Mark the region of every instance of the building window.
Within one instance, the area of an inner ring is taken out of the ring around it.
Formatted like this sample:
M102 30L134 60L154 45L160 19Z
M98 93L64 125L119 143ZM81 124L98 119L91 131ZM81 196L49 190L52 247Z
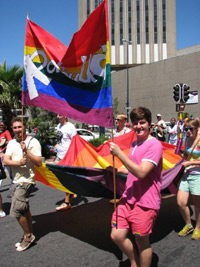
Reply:
M115 13L115 7L114 0L111 0L111 22L112 20L111 27L111 44L114 45L115 45L115 15L114 17Z
M123 0L120 0L120 11L119 9L120 13L120 45L124 44L123 43L122 38L123 40Z
M158 43L158 38L157 23L157 0L154 0L154 43Z
M137 0L136 4L137 14L137 44L140 44L140 0Z
M132 16L131 11L132 10L131 5L131 0L128 0L128 37L129 41L132 41L132 29L131 25L132 19L131 20Z
M166 0L164 0L162 1L162 5L163 19L163 43L166 43Z
M146 44L150 43L149 42L149 13L148 0L145 0L145 26L146 32L145 30Z
M87 18L90 14L90 0L87 0Z
M95 0L95 8L96 8L101 4L103 0Z

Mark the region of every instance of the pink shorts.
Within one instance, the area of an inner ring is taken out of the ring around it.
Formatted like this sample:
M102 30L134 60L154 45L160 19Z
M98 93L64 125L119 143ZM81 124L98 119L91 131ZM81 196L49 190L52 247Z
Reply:
M133 234L137 236L144 236L148 235L152 233L152 229L159 211L157 210L147 208L138 206L139 205L131 205L127 203L124 199L121 199L117 207L112 216L111 226L115 228L124 229L131 229Z

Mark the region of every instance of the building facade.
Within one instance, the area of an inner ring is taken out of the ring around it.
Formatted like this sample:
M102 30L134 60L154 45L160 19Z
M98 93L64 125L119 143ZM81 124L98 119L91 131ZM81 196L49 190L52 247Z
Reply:
M153 119L154 123L156 120L156 114L160 113L165 121L169 121L173 117L177 118L177 114L176 107L177 103L173 98L173 86L178 83L183 83L190 86L190 91L195 91L200 92L200 49L191 46L190 52L185 50L183 51L179 51L180 55L175 57L160 61L135 67L129 69L129 83L130 91L129 95L130 107L132 109L138 106L144 106L148 108L152 111ZM119 112L126 112L126 100L127 96L126 91L126 69L111 73L113 99L117 98L119 102L118 109ZM184 112L188 113L194 117L200 117L200 103L194 104L186 104Z
M176 56L176 4L175 0L108 0L109 35L110 43L111 66L114 68L126 66L127 64L127 60L130 66L155 62ZM103 0L79 0L79 28L81 27L87 18L102 1Z

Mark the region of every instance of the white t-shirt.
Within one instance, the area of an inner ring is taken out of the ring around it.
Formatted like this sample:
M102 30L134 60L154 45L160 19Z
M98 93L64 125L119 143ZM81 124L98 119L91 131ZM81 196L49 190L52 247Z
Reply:
M169 144L173 144L176 145L177 141L177 125L172 125L174 126L169 125L167 129L167 131L169 134Z
M57 156L59 159L63 159L70 145L72 139L77 133L75 126L72 123L68 122L62 126L63 125L59 124L57 126Z
M131 131L132 130L126 127L125 128L124 126L123 131L121 134L116 130L118 129L114 129L113 133L114 137L118 137L119 136L127 133Z
M11 166L12 170L12 174L14 178L12 183L16 183L25 182L35 184L35 167L32 161L27 157L27 160L26 165L22 166ZM22 151L20 143L15 140L17 139L11 139L8 144L5 155L11 156L11 159L15 161L20 161L23 157L23 151ZM30 150L30 152L36 156L41 156L41 146L38 140L29 136L30 137L27 137L25 141L24 141L28 150Z

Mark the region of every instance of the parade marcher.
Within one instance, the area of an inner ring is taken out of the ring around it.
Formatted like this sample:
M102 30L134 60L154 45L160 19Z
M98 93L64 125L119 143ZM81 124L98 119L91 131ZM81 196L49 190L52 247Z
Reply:
M122 135L131 131L132 130L128 127L126 127L125 123L127 119L127 116L125 114L121 113L117 115L115 119L115 122L116 128L113 132L114 137L116 137Z
M125 134L133 130L132 129L131 127L130 129L130 123L129 123L127 128L126 124L127 126L126 119L127 121L127 116L125 114L121 113L117 115L116 116L115 121L116 129L114 129L113 133L113 137L117 137ZM115 200L113 199L112 198L109 202L112 204L114 204ZM119 202L119 199L116 199L116 202ZM106 141L105 142L106 144Z
M35 238L33 234L32 225L32 218L30 210L29 201L29 196L33 189L35 185L35 167L42 165L41 147L39 141L35 138L26 135L26 123L24 120L23 124L21 118L16 117L12 120L11 124L14 135L14 139L13 139L8 143L5 155L4 156L4 165L11 166L13 175L12 198L12 202L10 211L10 215L17 219L24 232L21 241L15 244L16 251L20 252L25 250L34 242Z
M73 136L75 136L77 133L75 126L70 122L69 123L68 118L58 114L57 117L59 123L57 126L57 134L56 132L57 138L57 143L54 148L54 152L55 150L57 152L56 157L54 163L56 164L62 159L63 159L71 143ZM56 207L56 210L59 211L63 211L68 209L71 208L70 200L75 197L77 196L73 194L66 193L65 198L65 200L60 206Z
M162 118L161 114L157 114L157 121L154 126L154 127L156 130L156 132L157 136L156 136L158 140L164 142L166 139L165 138L166 124L164 120Z
M177 197L177 201L179 208L181 214L186 224L183 229L179 232L179 236L183 237L187 235L193 231L192 239L196 240L200 239L200 146L199 125L199 121L194 119L188 119L185 124L184 129L187 135L186 140L184 157L186 161L182 163L185 168L184 176L181 179L178 189ZM188 204L190 194L191 194L193 201L195 213L196 221L196 225L194 230L191 220L190 211Z
M10 140L12 140L12 138L10 133L7 129L7 128L6 124L2 121L0 121L0 156L3 163L3 157L6 150L7 145ZM10 167L5 167L6 176L10 179L10 188L11 190L12 182L12 176ZM0 180L0 187L1 189L2 181L2 180ZM10 192L7 197L11 198L11 196Z
M167 128L167 133L169 134L168 139L168 143L171 144L176 145L177 141L177 129L176 120L175 118L171 118L170 123L170 124Z
M130 116L134 130L136 134L137 140L132 143L130 152L128 158L123 152L119 147L119 146L112 142L110 144L110 152L119 158L124 165L126 169L118 169L117 172L129 173L128 174L125 190L116 209L113 214L111 224L112 225L111 238L127 256L131 262L131 266L150 266L152 257L152 249L149 240L149 236L151 232L160 208L161 200L160 190L162 171L162 145L158 140L150 135L151 117L151 113L149 109L142 107L138 107L131 111ZM139 258L131 241L127 236L130 228L135 237L135 239L139 252Z

